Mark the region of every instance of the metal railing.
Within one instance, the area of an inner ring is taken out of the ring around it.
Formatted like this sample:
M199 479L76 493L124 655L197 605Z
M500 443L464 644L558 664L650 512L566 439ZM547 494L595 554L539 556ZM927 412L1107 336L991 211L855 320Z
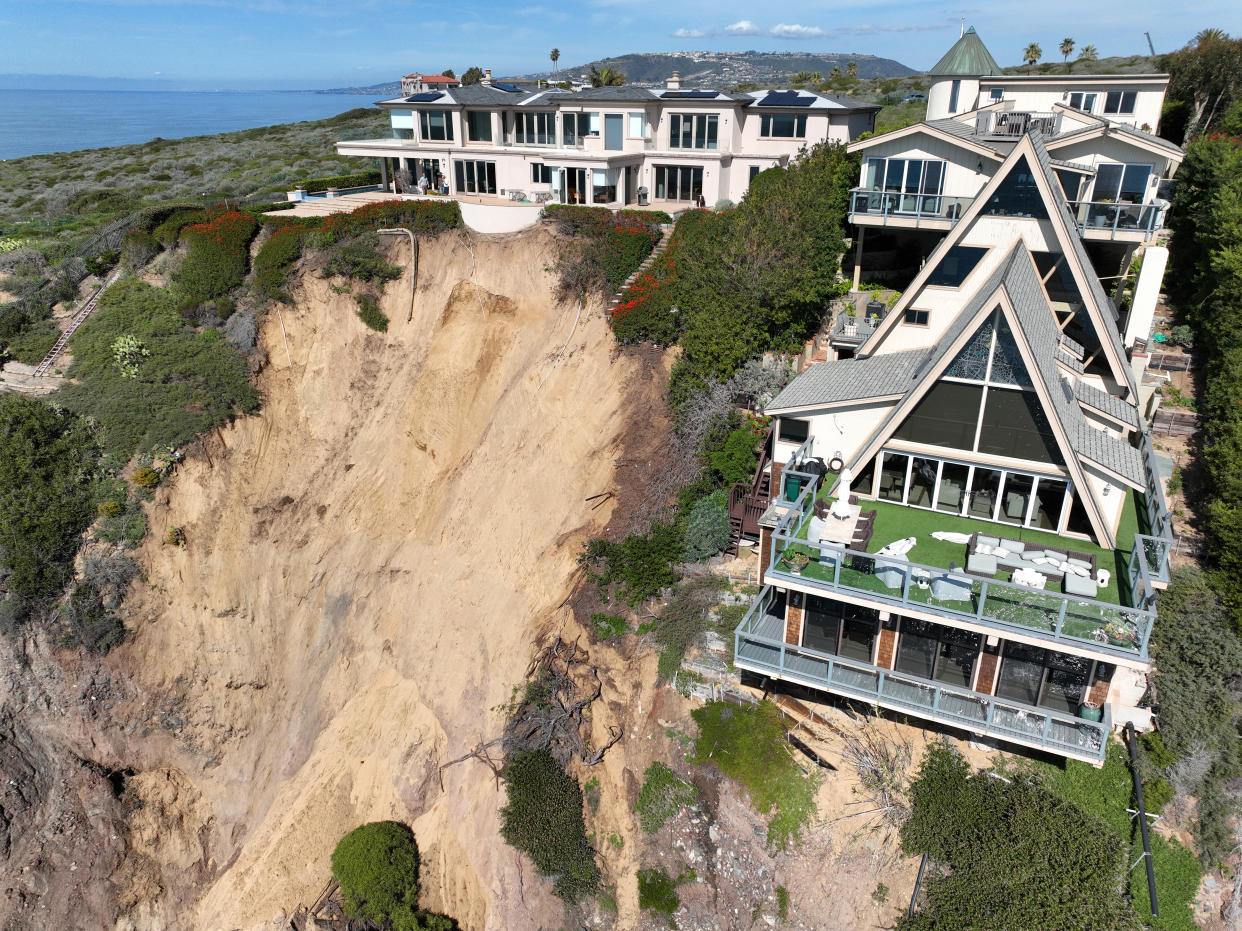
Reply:
M1114 236L1119 232L1135 232L1151 235L1162 227L1164 208L1150 204L1120 203L1105 201L1073 201L1068 204L1081 236L1091 232L1107 232Z
M851 190L851 215L900 220L914 220L916 227L924 220L947 221L954 225L973 202L974 198L939 194L917 194L862 188Z
M982 135L1005 138L1017 138L1023 136L1031 129L1037 129L1045 136L1055 136L1059 131L1061 114L1046 112L1016 111L999 110L981 113L977 118L976 131Z
M735 631L735 665L749 671L817 688L985 735L1093 762L1103 760L1112 723L1111 707L1105 703L1099 722L901 673L858 660L848 659L783 642L783 621L768 613L776 598L771 587L765 587Z
M1035 637L1062 646L1090 647L1092 653L1146 662L1155 612L1155 581L1167 576L1169 540L1137 534L1128 572L1132 605L1128 607L1071 594L1041 590L946 569L873 554L839 545L798 538L813 508L819 477L808 474L803 488L773 532L770 560L764 577L863 599L878 606L973 624L1001 632ZM787 552L808 557L804 567L785 557Z
M842 313L837 315L829 339L829 343L853 343L860 344L870 337L878 327L880 320L874 317L858 317Z

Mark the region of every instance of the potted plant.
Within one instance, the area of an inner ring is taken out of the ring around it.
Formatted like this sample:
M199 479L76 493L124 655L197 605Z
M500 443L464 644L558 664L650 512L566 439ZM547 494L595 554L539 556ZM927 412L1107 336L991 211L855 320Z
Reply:
M1133 647L1137 639L1137 632L1133 625L1127 622L1119 621L1107 622L1103 629L1103 634L1108 643L1115 646Z
M1079 708L1079 715L1082 719L1098 722L1102 720L1103 710L1100 705L1088 699L1084 699Z
M796 552L785 557L791 568L792 575L800 575L802 571L810 562L810 558L807 554L800 552Z

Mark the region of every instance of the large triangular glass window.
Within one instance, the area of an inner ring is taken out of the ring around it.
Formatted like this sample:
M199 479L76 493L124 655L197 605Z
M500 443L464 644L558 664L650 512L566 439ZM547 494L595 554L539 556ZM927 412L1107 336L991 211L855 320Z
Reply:
M1032 379L1006 319L998 309L983 323L893 435L909 442L1045 463L1064 464L1047 417L1033 388Z
M1047 209L1033 173L1026 157L1022 156L1016 161L986 204L983 211L985 215L1048 219Z

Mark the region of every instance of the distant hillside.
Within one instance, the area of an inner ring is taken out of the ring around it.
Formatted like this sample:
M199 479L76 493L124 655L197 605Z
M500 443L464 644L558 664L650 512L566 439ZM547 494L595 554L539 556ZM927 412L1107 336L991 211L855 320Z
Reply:
M857 63L859 78L902 77L917 74L914 70L894 60L864 54L825 52L820 53L706 52L687 51L676 53L643 53L629 54L561 68L557 71L544 71L522 76L528 78L586 79L592 67L608 67L622 72L632 84L662 84L674 70L680 71L683 83L692 86L729 86L741 83L780 84L799 71L819 72L826 78L835 66L844 72L851 61Z
M1161 73L1159 58L1137 55L1133 56L1103 58L1088 62L1080 61L1069 61L1070 74L1144 74ZM1066 73L1066 65L1061 61L1050 58L1036 65L1033 70L1026 65L1008 66L1002 69L1005 74L1059 74Z
M400 81L389 82L360 87L337 88L313 91L314 93L327 94L348 94L371 97L375 99L388 99L397 96L400 91Z

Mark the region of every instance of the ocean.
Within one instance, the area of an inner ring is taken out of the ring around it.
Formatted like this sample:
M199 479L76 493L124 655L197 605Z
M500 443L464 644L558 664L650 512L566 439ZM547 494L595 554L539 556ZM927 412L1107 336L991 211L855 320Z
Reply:
M0 90L0 160L40 154L98 148L144 142L156 137L175 138L232 131L284 123L325 118L358 107L370 106L374 101L369 96L299 92L223 92Z

